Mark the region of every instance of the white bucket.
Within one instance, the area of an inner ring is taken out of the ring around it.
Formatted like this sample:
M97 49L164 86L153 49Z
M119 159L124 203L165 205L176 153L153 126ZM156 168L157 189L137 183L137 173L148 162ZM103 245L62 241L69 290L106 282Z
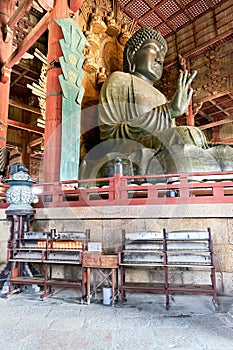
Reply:
M104 287L103 288L103 304L106 305L111 305L112 303L112 287L108 286Z

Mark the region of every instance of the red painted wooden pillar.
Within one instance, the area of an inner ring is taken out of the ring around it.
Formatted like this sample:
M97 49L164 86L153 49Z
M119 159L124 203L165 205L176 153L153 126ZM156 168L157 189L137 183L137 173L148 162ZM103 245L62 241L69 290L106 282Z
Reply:
M188 110L186 114L186 125L190 126L194 126L195 125L195 121L193 112L192 103L192 97L189 105ZM190 62L188 59L187 64L187 68L190 72Z
M0 68L1 70L4 63L5 63L12 52L12 47L13 35L7 35L7 37L3 34L5 26L6 26L15 10L15 0L1 0L0 3ZM9 104L10 82L10 69L9 72L9 77L6 71L8 78L4 83L0 81L0 147L4 148L6 147L7 129L8 112Z
M59 40L63 38L61 27L55 23L54 19L59 18L69 18L72 10L77 11L82 4L81 0L76 1L62 0L55 0L55 4L50 16L49 30L48 49L48 61L47 84L46 115L45 139L44 142L44 152L43 175L42 182L55 182L60 180L61 143L62 104L62 93L60 83L58 77L62 72L60 67L56 67L56 62L59 62L59 58L62 54Z
M61 0L56 0L55 5L50 15L48 46L48 61L47 84L46 114L46 121L44 145L43 182L54 182L59 181L60 171L61 145L61 133L62 111L62 92L58 77L62 73L60 67L56 67L56 63L54 64L51 62L59 62L59 57L62 56L62 53L59 41L63 37L61 28L54 21L55 18L65 18L69 17L69 13L70 11L68 7L67 1Z
M194 126L195 124L194 116L192 106L192 100L191 100L188 110L186 118L186 125L190 126Z

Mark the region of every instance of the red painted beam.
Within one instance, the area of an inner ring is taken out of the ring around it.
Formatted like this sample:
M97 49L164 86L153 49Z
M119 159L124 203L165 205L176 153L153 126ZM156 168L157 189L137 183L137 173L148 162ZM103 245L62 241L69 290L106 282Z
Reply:
M10 19L7 25L8 25L9 28L14 28L14 27L19 20L23 17L24 13L30 9L32 5L33 1L34 0L25 0L18 8Z
M9 21L9 20L14 13L15 9L15 0L1 0L0 3L0 70L3 65L12 52L12 44L13 36L10 36L8 41L3 41L6 39L5 34L5 30ZM10 79L11 73L9 69L4 69L5 77L4 85L0 80L0 119L1 123L0 134L0 147L6 148L7 128L7 124L9 104ZM1 71L0 74L1 77Z
M44 139L45 138L41 137L33 141L28 144L29 147L32 148L42 143Z
M212 128L216 126L225 124L230 123L232 123L233 121L233 116L232 119L225 119L210 123L200 126L199 125L199 129L204 130L210 128Z
M68 0L68 5L70 9L74 12L75 12L82 6L83 2L83 0Z
M54 6L55 0L38 0L39 3L45 10L50 11L54 8Z
M27 36L19 47L14 51L5 64L6 69L7 68L12 68L21 58L25 53L40 37L46 30L48 26L50 15L48 12L37 24L31 31Z
M232 146L233 142L233 138L230 139L222 140L217 141L216 144L231 144Z
M16 121L8 119L7 124L10 126L18 128L24 130L34 133L40 134L40 135L44 133L44 129L39 127L34 126L26 124Z

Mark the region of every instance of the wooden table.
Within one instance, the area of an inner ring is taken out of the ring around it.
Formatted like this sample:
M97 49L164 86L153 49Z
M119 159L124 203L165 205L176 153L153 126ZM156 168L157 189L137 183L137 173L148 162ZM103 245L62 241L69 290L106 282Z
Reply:
M112 289L112 306L114 306L116 294L117 296L119 292L118 277L118 255L105 255L101 253L97 252L83 252L82 266L87 268L87 303L90 304L91 294L95 295L98 288L107 280L110 285L111 285ZM96 285L96 271L98 270L102 276L102 280ZM91 270L93 273L93 288L91 292ZM117 290L117 293L115 293L115 285ZM107 274L105 270L108 270Z

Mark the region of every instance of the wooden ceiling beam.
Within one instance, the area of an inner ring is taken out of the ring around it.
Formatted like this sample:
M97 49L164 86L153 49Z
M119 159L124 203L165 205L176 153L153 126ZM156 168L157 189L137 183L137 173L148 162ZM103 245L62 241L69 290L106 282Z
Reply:
M49 12L44 15L44 16L31 31L19 46L12 54L7 61L4 66L9 69L13 67L22 57L27 51L39 38L43 33L47 30L50 17L50 13Z
M30 65L30 69L29 69L29 65L22 61L20 61L17 65L17 69L18 67L21 69L28 69L30 70L30 73L34 74L37 78L40 74L40 73L36 67L32 65ZM16 67L14 67L12 71L16 73L17 74L21 74L21 73L15 69Z
M227 116L231 116L230 115L227 111L222 108L220 108L222 107L218 105L220 104L218 104L213 100L208 101L213 105L215 106L223 113Z
M9 105L13 107L14 107L28 111L32 113L37 114L41 116L41 112L39 108L36 108L20 102L18 101L16 101L12 99L9 100Z
M224 125L222 124L232 123L233 121L233 117L232 115L232 119L224 119L214 122L210 123L200 126L199 125L199 129L203 130L215 127L215 126Z
M34 126L26 124L16 121L10 119L9 118L7 122L9 126L15 127L22 130L26 130L26 131L38 134L44 134L44 129L39 127Z
M220 144L233 144L233 138L228 139L222 140L221 140L216 143Z
M12 80L11 86L11 88L14 84L15 86L15 81L16 79L18 84L18 78L20 78L21 77L22 79L22 74L24 78L33 82L38 82L38 78L34 78L27 75L27 73L25 75L24 72L22 73L14 69L12 69L12 73L13 73L19 76L20 77L18 77L14 80ZM31 72L32 71L27 70L27 72ZM12 79L12 77L10 78Z
M216 45L222 41L223 40L229 37L230 39L233 35L233 28L222 34L217 36L211 40L208 41L208 43L205 43L201 45L195 47L195 48L184 54L183 53L183 58L186 59L191 59L198 56L203 54L203 51L208 49L211 46ZM164 67L164 69L170 69L175 65L177 64L177 59L176 59L169 62L165 62Z
M199 112L196 114L198 114L202 117L208 120L213 122L214 120L214 118L212 116L206 115L201 109L197 111Z
M152 3L148 0L144 0L145 3L152 9L156 8L153 6L153 4L150 4Z
M17 84L17 86L13 87L12 88L12 92L14 91L14 96L13 93L12 94L14 100L15 96L17 99L18 95L16 91L15 93L14 89L18 91L22 90L21 91L21 94L22 92L24 96L25 94L25 99L27 94L27 98L30 94L30 92L26 85L22 82L20 80Z
M23 17L24 13L30 9L32 5L33 1L34 0L24 0L26 1L22 2L18 8L10 19L8 23L8 27L12 28L12 30L17 23Z
M188 18L192 21L194 21L195 18L193 16L187 9L187 5L184 5L182 2L182 0L176 0L177 4L179 5L182 10L183 14L184 12Z
M211 102L211 101L223 96L228 95L231 97L231 92L229 90L226 90L222 91L214 95L211 95L205 98L203 98L201 102L202 102L203 105L206 102ZM233 95L232 98L233 100Z
M12 87L18 83L21 79L25 77L28 72L28 69L25 69L24 71L19 74L19 76L9 85Z
M159 24L155 27L157 28L162 24L164 23L165 24L174 32L176 31L176 29L170 22L170 17L169 20L160 12L158 11L154 11L158 17L162 20L162 23Z
M32 148L42 143L44 139L45 138L41 137L37 139L33 141L32 141L27 145L31 148Z

